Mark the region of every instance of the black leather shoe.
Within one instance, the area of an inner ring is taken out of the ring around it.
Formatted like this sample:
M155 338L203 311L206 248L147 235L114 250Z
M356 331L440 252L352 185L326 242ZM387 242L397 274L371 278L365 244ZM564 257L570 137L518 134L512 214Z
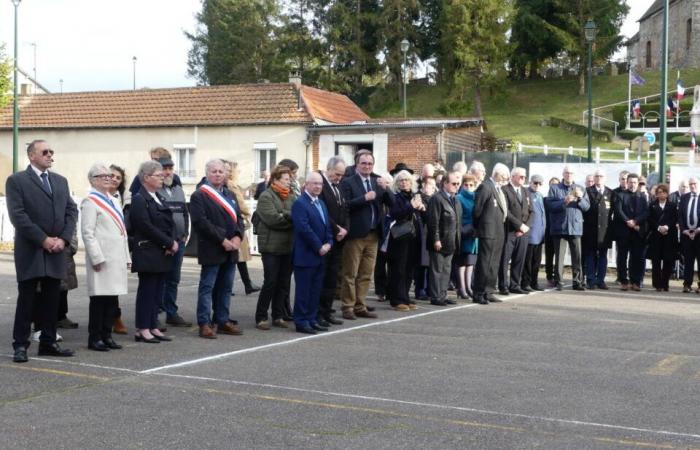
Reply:
M517 294L526 294L530 293L528 292L516 287L517 288L510 288L509 291L510 293Z
M533 292L534 290L533 288L526 286L525 287L521 287L521 290L525 291L527 293Z
M573 290L580 291L584 291L586 290L584 286L579 284L573 286Z
M105 338L107 339L103 339L102 341L105 345L111 349L121 349L124 347L123 346L117 343L111 338Z
M503 301L501 300L496 297L491 293L488 293L484 295L484 298L490 303L499 303Z
M135 335L134 338L136 342L142 342L152 344L159 344L160 342L159 340L154 337L149 339L147 339L140 335Z
M543 291L545 290L538 285L534 285L536 286L532 286L531 289L533 291Z
M430 303L431 305L440 306L446 306L446 304L444 301L440 300L431 300Z
M605 290L609 290L609 288L606 283L605 284L604 282L597 285L598 289Z
M331 324L327 321L321 317L318 317L317 319L317 323L319 326L327 328L331 326Z
M455 301L450 299L446 299L444 300L445 304L450 305L455 305L458 303Z
M475 303L477 303L483 305L488 305L489 303L489 302L486 296L482 296L475 299Z
M165 335L159 336L154 334L153 337L159 341L169 342L173 340L171 337Z
M375 311L376 308L371 306L366 306L367 311L371 312Z
M62 349L57 343L49 344L45 344L39 343L38 356L48 356L67 357L71 357L74 355L74 351L67 349Z
M319 324L314 324L310 326L312 327L311 328L316 331L320 331L325 332L329 330L327 327L322 326Z
M110 349L103 341L99 340L97 341L91 342L88 344L88 348L92 350L102 352L106 352L110 350Z
M299 333L314 335L318 334L317 333L313 328L309 326L305 326L301 327L297 326L299 327L296 327L296 331Z
M555 289L558 291L562 291L563 289L563 284L561 283L556 283L555 285Z
M261 289L260 287L252 283L250 285L246 286L245 287L245 294L248 295L252 293L260 291Z
M506 296L510 294L510 293L511 292L506 289L499 289L499 290L498 294L501 295Z
M14 353L13 362L18 363L23 363L28 361L27 351L25 347L20 347L16 349L15 349Z
M343 321L335 318L334 316L330 315L325 317L324 316L324 320L333 325L342 325L343 323Z

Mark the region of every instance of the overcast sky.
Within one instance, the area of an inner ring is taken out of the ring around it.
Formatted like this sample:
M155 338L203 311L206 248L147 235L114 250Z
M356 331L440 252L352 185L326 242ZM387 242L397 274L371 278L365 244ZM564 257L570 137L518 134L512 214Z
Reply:
M37 43L37 79L52 92L58 92L60 88L59 80L63 79L63 91L116 90L132 88L132 57L136 56L136 87L167 87L190 86L196 83L186 75L187 52L191 46L182 31L194 31L195 17L201 6L201 0L22 0L19 9L19 66L31 74L34 66L34 48L30 43ZM13 26L14 8L10 0L0 0L0 42L6 43L6 51L10 57L13 52ZM628 38L637 31L636 21L654 0L628 0L631 9L622 31Z

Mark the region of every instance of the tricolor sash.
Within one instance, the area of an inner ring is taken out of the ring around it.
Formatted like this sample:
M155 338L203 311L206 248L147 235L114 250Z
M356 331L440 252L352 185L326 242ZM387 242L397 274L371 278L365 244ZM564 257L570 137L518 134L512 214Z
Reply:
M224 196L218 191L210 186L206 184L202 184L199 189L199 190L222 208L231 218L236 225L237 223L237 215L234 208Z
M98 192L93 191L89 193L88 198L109 215L113 220L119 229L122 236L126 234L126 229L123 214L106 196Z

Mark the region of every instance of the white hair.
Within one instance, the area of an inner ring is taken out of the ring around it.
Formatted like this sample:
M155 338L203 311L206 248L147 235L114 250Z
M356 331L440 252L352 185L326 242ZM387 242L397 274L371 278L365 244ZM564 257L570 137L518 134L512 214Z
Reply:
M511 176L519 175L526 176L526 171L524 168L520 167L514 167L511 172Z
M326 169L330 171L330 170L334 169L337 165L342 163L345 167L346 164L343 158L339 156L333 156L328 160L327 164Z
M205 165L205 173L208 173L210 169L219 165L222 165L225 169L225 163L222 159L218 158L214 158L207 161Z
M88 179L90 184L94 186L93 180L96 175L108 174L112 173L108 166L104 163L99 162L92 165L88 172Z
M505 178L509 178L510 176L510 171L506 165L502 163L496 163L493 168L492 173L492 177L496 178L496 175L501 175L505 177Z
M482 162L477 161L473 161L469 169L471 173L479 172L486 173L486 171L485 167Z
M467 172L467 168L466 164L462 161L457 161L453 166L452 170L458 172L462 173L462 174Z
M414 177L406 170L402 170L394 176L393 192L399 192L400 190L399 182L403 179L407 179L411 180L411 192L417 192L417 183Z

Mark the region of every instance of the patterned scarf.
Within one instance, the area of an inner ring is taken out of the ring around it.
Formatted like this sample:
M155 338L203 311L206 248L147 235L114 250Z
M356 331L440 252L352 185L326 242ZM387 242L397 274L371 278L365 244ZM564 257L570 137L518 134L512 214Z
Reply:
M282 187L280 184L275 181L270 186L272 190L278 194L283 201L287 199L290 193L290 189Z

